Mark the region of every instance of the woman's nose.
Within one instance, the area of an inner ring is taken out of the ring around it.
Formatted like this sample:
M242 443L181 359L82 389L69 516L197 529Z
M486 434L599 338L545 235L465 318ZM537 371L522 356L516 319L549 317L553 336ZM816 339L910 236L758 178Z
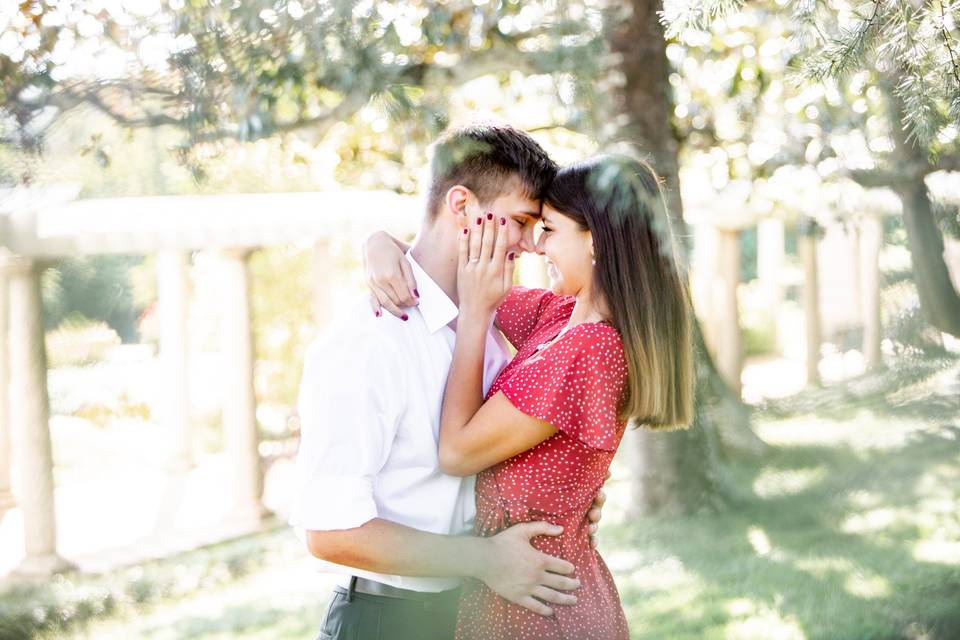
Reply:
M542 233L536 241L534 248L535 253L539 255L545 255L543 246L544 242L544 237Z

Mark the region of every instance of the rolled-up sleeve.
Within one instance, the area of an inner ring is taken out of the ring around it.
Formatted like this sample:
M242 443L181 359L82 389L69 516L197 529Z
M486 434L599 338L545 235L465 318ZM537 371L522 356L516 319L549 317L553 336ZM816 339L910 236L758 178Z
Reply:
M374 493L375 478L388 458L403 411L403 376L396 371L399 361L390 343L381 336L366 336L362 339L346 340L342 336L329 338L311 346L306 355L298 405L301 428L301 437L296 466L296 486L289 524L297 528L323 531L355 528L378 516Z

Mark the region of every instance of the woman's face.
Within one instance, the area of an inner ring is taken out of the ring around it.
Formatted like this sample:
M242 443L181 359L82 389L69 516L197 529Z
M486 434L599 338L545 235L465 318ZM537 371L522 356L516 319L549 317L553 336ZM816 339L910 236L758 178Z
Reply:
M551 289L555 294L575 296L588 289L592 279L593 270L592 239L590 230L583 230L575 221L544 203L542 211L542 229L536 244L536 252L546 257Z

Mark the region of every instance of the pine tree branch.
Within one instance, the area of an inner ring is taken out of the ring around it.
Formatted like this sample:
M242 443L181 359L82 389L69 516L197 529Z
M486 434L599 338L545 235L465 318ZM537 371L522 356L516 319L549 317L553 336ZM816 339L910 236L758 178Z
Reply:
M817 81L822 81L827 78L840 79L862 63L867 53L872 47L879 30L878 19L881 1L875 0L873 4L873 11L869 17L863 18L852 27L841 28L839 34L833 38L829 45L805 63L806 72Z
M956 90L960 93L960 72L954 52L951 43L951 39L946 27L946 13L944 0L940 0L939 4L941 17L940 24L940 31L946 48L950 58L952 73L956 83Z
M926 175L939 170L952 170L948 168L926 162L909 162L896 165L896 169L850 170L837 175L841 177L848 177L858 184L866 188L877 188L886 187L895 188L899 186L914 184L918 181L922 181Z

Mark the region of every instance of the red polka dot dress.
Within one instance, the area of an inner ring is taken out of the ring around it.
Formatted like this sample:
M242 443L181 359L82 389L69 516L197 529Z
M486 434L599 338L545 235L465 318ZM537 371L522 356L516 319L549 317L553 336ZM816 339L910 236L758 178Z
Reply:
M542 520L561 525L565 529L559 537L540 536L531 541L538 550L573 563L581 585L574 593L579 600L574 606L554 606L554 617L544 617L503 599L478 580L467 581L460 605L457 640L629 640L626 621L612 576L597 551L589 544L587 513L609 467L627 424L616 417L625 393L627 369L619 333L608 323L583 323L573 327L557 338L572 314L575 298L557 296L548 291L515 287L497 310L497 324L519 352L490 388L488 398L501 391L518 410L548 422L559 430L555 435L535 447L478 474L476 488L477 515L476 533L489 537L515 524Z

